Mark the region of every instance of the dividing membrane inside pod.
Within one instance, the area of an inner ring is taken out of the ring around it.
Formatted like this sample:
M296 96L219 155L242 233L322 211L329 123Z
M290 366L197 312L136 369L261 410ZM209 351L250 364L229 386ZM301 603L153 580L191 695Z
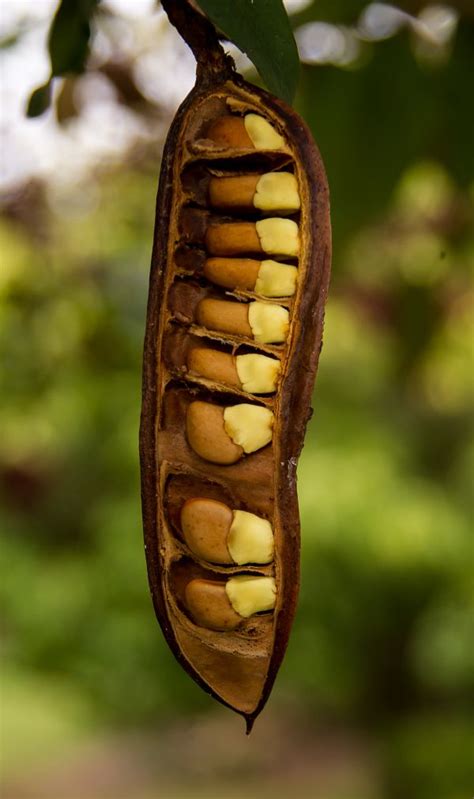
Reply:
M144 388L141 432L142 493L148 573L156 612L166 638L181 664L206 691L247 718L248 730L267 699L287 644L299 587L299 523L296 490L296 466L310 412L311 393L322 339L323 315L330 271L330 235L328 190L320 156L304 123L288 106L225 70L198 84L177 113L166 143L158 196L145 347Z

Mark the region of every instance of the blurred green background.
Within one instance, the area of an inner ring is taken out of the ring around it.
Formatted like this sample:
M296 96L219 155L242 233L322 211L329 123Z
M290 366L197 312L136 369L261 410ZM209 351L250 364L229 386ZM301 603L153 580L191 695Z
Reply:
M206 696L175 663L155 621L148 592L142 543L137 442L141 384L141 361L156 188L164 136L178 104L193 82L193 60L153 2L104 2L96 20L88 73L55 84L55 108L36 121L23 118L29 92L48 74L44 40L56 4L6 0L2 25L3 86L8 133L3 150L0 288L1 359L2 631L2 723L3 795L7 799L106 799L288 797L327 799L468 799L474 790L473 753L472 530L472 265L474 15L469 4L447 7L405 3L405 15L389 28L390 13L359 2L288 3L304 62L296 106L310 123L326 164L332 196L335 256L324 343L308 435L298 471L303 544L301 598L289 649L270 700L249 739L241 720Z

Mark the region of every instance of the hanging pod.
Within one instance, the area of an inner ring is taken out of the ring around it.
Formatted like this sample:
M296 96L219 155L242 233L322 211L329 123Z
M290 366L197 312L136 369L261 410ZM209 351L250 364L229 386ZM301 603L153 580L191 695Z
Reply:
M300 534L295 472L311 410L310 401L322 340L324 307L328 288L331 254L328 186L320 155L304 122L287 104L243 80L221 48L211 23L186 3L162 0L166 12L197 57L197 83L175 115L165 146L158 193L144 354L143 399L140 440L144 529L149 580L156 614L169 645L183 667L207 692L246 718L248 731L268 698L287 645L299 588Z

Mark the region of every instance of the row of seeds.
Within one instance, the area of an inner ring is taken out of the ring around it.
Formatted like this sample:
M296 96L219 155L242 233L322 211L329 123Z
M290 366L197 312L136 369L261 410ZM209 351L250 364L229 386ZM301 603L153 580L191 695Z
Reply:
M300 201L297 180L291 169L259 173L215 175L209 168L206 183L207 209L226 215L226 220L210 221L204 236L206 255L201 275L216 291L197 302L193 323L199 328L234 346L231 352L210 346L206 343L189 348L186 365L187 373L259 400L270 397L278 391L282 359L274 356L283 352L289 329L291 298L296 291L299 238L298 220ZM214 499L192 496L185 501L180 514L181 531L188 548L197 558L210 564L247 566L272 564L274 557L274 539L271 521L246 510L234 509ZM274 418L270 403L242 402L225 406L208 401L192 400L186 410L186 438L193 451L205 461L226 467L271 444ZM190 616L197 625L214 630L234 630L246 619L257 613L273 611L277 590L274 575L234 574L225 581L200 578L191 579L185 587L185 603ZM285 149L285 140L261 115L249 113L244 116L227 114L214 121L206 132L210 153L215 147L231 149L234 154L277 151ZM253 344L250 352L236 353L236 342Z

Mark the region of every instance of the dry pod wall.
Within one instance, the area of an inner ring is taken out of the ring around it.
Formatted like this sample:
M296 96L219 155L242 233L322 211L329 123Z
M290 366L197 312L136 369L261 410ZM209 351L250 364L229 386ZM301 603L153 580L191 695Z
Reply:
M244 81L222 50L211 23L185 3L168 0L162 5L197 57L197 82L175 116L165 147L158 194L145 345L141 437L142 494L147 567L156 614L169 645L183 667L207 692L246 718L248 731L268 698L287 645L299 588L300 531L296 487L296 468L311 410L310 401L321 344L331 256L328 188L321 157L303 120L285 103Z

